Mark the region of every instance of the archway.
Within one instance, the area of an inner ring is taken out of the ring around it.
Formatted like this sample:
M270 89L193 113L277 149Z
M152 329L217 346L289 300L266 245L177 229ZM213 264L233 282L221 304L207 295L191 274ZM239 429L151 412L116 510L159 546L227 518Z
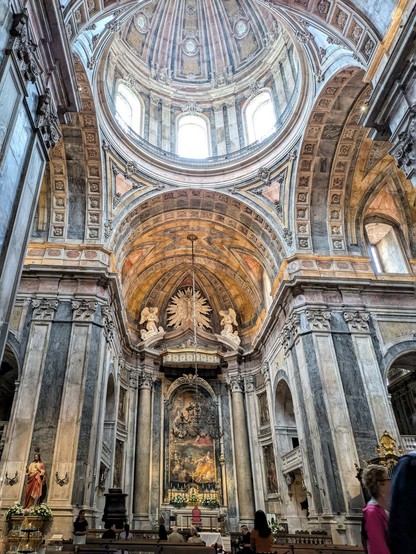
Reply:
M388 391L391 396L391 402L404 449L410 451L416 449L416 351L410 351L398 357L392 364L387 373L387 387Z
M18 379L18 365L16 357L9 347L6 347L3 359L0 368L0 460L2 455L7 433L8 424L10 420L15 390L15 383Z

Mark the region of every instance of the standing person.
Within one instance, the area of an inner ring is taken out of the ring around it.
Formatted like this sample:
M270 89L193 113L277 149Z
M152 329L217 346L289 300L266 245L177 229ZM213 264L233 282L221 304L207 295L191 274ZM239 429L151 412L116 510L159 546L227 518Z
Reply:
M249 552L249 549L251 549L251 534L247 526L248 525L242 525L241 528L241 537L239 541L239 545L240 549L243 549L243 552Z
M76 519L73 524L73 544L86 544L86 537L88 530L88 523L85 517L85 510L80 510L78 515Z
M375 464L371 464L364 469L362 476L362 481L371 498L363 510L364 530L364 546L367 550L368 554L390 554L390 550L388 544L388 514L387 510L390 494L390 478L386 468Z
M46 474L46 469L44 464L41 459L40 454L36 452L33 460L27 467L26 471L27 479L27 483L26 487L24 509L26 509L42 502L46 494L46 486L45 482Z
M165 524L165 520L163 516L160 516L159 519L159 530L158 532L159 540L163 540L164 541L168 540L167 530L166 529Z
M274 536L269 526L267 520L266 515L263 510L259 510L255 512L254 523L254 528L251 534L250 542L251 544L251 548L256 552L274 552Z
M390 548L391 554L412 554L416 553L416 450L401 457L394 470L391 483L391 496L389 530Z

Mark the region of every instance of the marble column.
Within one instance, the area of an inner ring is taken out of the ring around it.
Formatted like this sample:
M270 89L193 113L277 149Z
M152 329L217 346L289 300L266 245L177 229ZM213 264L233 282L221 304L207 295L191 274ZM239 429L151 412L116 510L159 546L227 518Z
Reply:
M16 400L5 452L4 451L6 462L3 468L0 493L0 497L4 505L8 506L14 502L20 501L25 481L25 466L30 456L29 452L34 425L45 362L51 328L59 300L45 298L32 300L33 313L29 339ZM11 484L10 480L14 478L15 482Z
M143 374L140 379L139 384L139 403L137 427L136 448L135 483L134 500L133 504L134 508L134 516L137 520L149 523L149 502L151 440L151 425L152 419L151 415L152 405L152 392L154 380L152 375L147 374Z
M88 367L88 360L92 337L92 326L98 304L94 299L88 300L84 299L72 301L73 318L72 329L65 378L57 429L51 473L67 480L66 486L62 486L57 479L50 480L48 495L48 502L52 508L71 510L73 492L76 480L85 479L85 475L80 475L76 470L78 447L79 443L81 422Z
M256 509L265 509L264 498L265 500L264 487L264 472L262 460L262 450L258 438L258 401L255 388L255 379L251 374L244 377L244 385L247 414L247 418L249 422L249 433L251 440L251 462L253 479L254 499Z
M361 499L360 485L355 476L356 472L355 463L359 462L359 457L356 446L337 359L331 333L331 314L328 310L309 309L304 312L310 328L317 364L317 373L314 378L315 383L320 376L321 387L319 393L314 394L315 400L319 395L322 405L319 417L321 424L321 439L325 439L326 444L332 443L333 452L336 456L330 455L333 478L332 484L336 489L330 494L334 513L341 510L334 509L335 496L338 495L338 499L342 512L351 510L350 502L354 499ZM324 416L328 427L325 434ZM345 508L341 507L343 502Z
M240 523L252 521L254 512L254 500L251 473L251 465L249 453L249 443L245 410L243 388L243 381L239 375L234 375L229 377L229 382L231 393L232 419L233 423L234 445L234 456L236 472L237 490L239 509Z
M355 352L361 373L377 438L380 438L386 429L397 441L399 438L399 433L395 419L390 408L387 391L374 349L369 328L370 316L367 312L361 311L344 311L344 318L348 325L350 330Z

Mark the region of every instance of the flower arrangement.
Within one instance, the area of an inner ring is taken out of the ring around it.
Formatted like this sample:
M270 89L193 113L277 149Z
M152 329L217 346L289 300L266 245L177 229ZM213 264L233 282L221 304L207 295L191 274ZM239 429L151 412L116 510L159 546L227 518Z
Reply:
M45 518L49 518L53 517L53 513L49 507L46 503L42 503L38 505L36 505L29 510L29 516L36 516Z
M176 494L175 496L171 498L170 503L171 504L177 506L177 507L186 506L186 501L185 497L181 494Z
M16 516L20 516L24 515L24 510L22 505L17 502L15 502L9 509L6 513L6 520L10 520L12 517Z
M197 503L199 502L199 498L198 497L196 494L192 494L188 497L188 501L192 503Z
M213 508L219 508L220 505L218 501L212 498L206 498L202 501L201 505L205 507Z
M284 524L278 520L273 517L272 517L270 523L269 521L269 526L272 531L273 534L286 531L286 528Z

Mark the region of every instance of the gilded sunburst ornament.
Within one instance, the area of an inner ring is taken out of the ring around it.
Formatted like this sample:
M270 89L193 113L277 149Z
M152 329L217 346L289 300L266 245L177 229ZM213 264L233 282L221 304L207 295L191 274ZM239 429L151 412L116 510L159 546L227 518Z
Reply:
M179 291L173 296L167 309L168 317L168 326L174 326L176 329L188 325L192 328L194 319L194 297L195 295L195 317L198 328L204 328L211 329L209 314L212 311L208 304L207 299L197 290L194 295L191 287Z

